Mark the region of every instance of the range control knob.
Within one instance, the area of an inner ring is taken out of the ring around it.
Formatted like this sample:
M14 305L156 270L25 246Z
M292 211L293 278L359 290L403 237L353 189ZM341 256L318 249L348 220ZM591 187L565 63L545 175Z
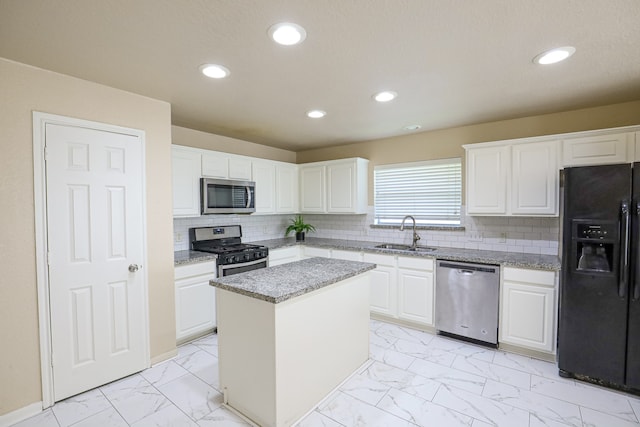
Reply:
M226 258L226 261L227 263L231 263L235 262L236 258L235 256L231 255Z

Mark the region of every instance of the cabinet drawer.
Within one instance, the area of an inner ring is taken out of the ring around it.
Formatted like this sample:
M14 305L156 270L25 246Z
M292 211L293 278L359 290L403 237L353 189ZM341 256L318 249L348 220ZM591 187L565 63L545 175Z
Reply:
M363 258L362 253L353 251L337 250L332 250L331 257L334 258L343 260L356 261L362 261Z
M364 262L374 263L380 265L395 266L396 262L395 260L395 256L391 255L386 255L366 253L364 255Z
M270 264L276 261L279 261L284 259L293 258L299 258L299 250L300 250L298 246L291 246L293 247L288 247L275 249L269 252L269 260Z
M518 282L536 284L536 285L555 286L555 277L556 275L554 271L550 271L504 267L503 272L503 279L506 281Z
M201 275L216 275L216 261L208 261L204 262L175 267L175 279L178 280L190 277Z
M407 268L432 271L434 268L434 260L430 258L405 257L400 256L398 258L398 267L403 268Z

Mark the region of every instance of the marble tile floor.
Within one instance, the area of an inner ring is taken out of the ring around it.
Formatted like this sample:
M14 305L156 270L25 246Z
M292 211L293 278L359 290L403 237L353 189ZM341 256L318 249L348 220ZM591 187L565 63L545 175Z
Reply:
M372 320L370 331L371 361L299 423L297 427L384 426L484 427L491 426L522 427L640 427L640 397L558 377L555 364L479 346L394 325ZM217 372L217 335L210 335L180 347L177 357L140 373L62 401L38 415L12 427L64 427L229 426L247 426L242 420L223 407Z

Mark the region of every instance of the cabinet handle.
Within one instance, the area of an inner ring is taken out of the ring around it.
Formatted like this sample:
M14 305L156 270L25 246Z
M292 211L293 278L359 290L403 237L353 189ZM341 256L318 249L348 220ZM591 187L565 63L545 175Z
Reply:
M622 235L621 245L622 245L620 258L619 285L618 293L620 298L624 298L626 295L626 291L628 286L629 272L629 245L630 223L630 208L628 200L623 200L621 204L622 227L623 237Z

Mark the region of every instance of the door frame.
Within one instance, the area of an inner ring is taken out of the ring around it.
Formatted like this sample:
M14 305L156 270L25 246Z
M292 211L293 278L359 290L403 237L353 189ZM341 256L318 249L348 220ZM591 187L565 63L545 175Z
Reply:
M45 149L46 137L45 128L47 124L54 124L77 127L129 135L138 137L142 145L142 153L140 166L142 173L142 190L143 240L142 244L143 252L143 265L147 266L146 191L146 174L145 161L146 155L145 132L141 130L46 113L33 111L33 145L34 179L35 248L36 252L36 274L38 309L39 340L41 369L42 403L43 409L52 406L54 402L54 383L51 352L52 353L50 308L50 291L48 269L48 256L47 203L45 159ZM139 271L143 276L144 302L143 348L146 368L150 366L148 275L145 268Z

